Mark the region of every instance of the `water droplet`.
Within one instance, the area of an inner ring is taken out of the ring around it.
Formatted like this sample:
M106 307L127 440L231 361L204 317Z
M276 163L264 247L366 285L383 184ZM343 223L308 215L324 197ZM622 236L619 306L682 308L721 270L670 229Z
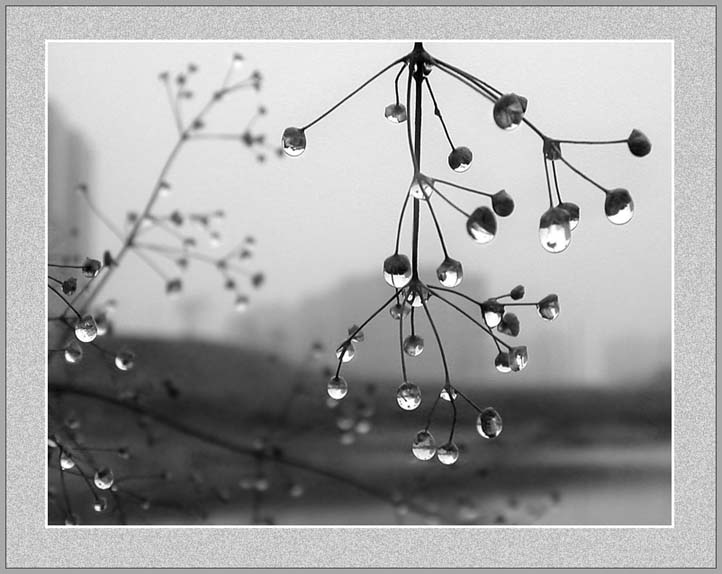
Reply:
M95 321L89 314L76 322L74 329L75 336L80 342L87 343L91 342L97 337L97 329Z
M166 284L166 294L170 296L175 296L181 292L182 288L182 281L178 278L169 280Z
M410 335L404 340L403 345L403 349L405 353L411 357L415 357L420 355L424 349L424 342L423 338L417 335Z
M75 277L71 277L64 280L62 284L62 290L64 294L69 295L73 295L77 288L77 280Z
M513 130L522 122L528 103L527 99L514 93L510 93L502 96L496 101L493 110L493 117L496 124L499 128L509 131Z
M234 304L235 310L242 313L248 310L249 305L250 301L248 296L241 294L236 296Z
M348 342L340 346L336 351L336 357L344 363L350 362L355 356L355 349L352 343Z
M579 222L580 218L580 209L578 205L570 202L563 202L558 205L559 208L563 209L569 213L569 220L570 230L573 231L577 226Z
M481 311L485 322L489 328L494 328L501 322L504 311L504 305L494 300L489 299L481 303Z
M496 219L492 211L488 207L484 206L474 210L467 220L466 225L467 232L471 236L473 240L479 243L484 244L491 242L494 238L497 230L497 224Z
M235 69L239 69L242 67L244 62L244 58L242 54L238 53L234 53L232 57L232 64Z
M135 360L135 353L127 349L123 349L116 355L114 361L116 368L122 371L129 371L134 368Z
M63 451L60 456L60 466L62 470L69 470L75 467L75 462L72 458L69 453Z
M445 465L451 465L457 462L459 455L459 450L457 446L452 442L448 442L439 447L437 451L437 457L440 462Z
M409 259L406 255L395 253L385 259L383 266L384 280L391 286L399 289L405 286L410 282L412 275L411 264Z
M101 311L101 312L95 314L94 318L96 323L97 336L103 336L107 334L111 329L111 325L109 320L105 313Z
M542 247L549 252L554 253L559 253L565 250L569 246L571 239L570 216L569 212L559 207L551 207L541 216L539 226L539 236Z
M296 157L302 154L306 148L306 137L303 130L295 127L289 127L284 130L282 138L282 146L285 153L289 156Z
M421 430L416 435L412 445L412 453L418 460L422 460L424 461L429 460L435 456L436 452L435 440L431 433L425 430Z
M503 426L500 414L492 407L487 407L477 416L476 427L478 434L487 439L492 439L497 437L502 431Z
M86 258L81 268L83 275L88 278L93 278L98 275L102 265L100 261L90 258Z
M627 143L629 149L632 154L638 157L643 157L650 153L651 149L651 142L644 133L636 129L633 129L628 138Z
M364 342L365 336L362 330L361 331L355 323L348 330L348 334L352 342Z
M513 313L505 313L502 318L497 328L499 332L510 336L515 337L519 334L520 330L520 323L518 317Z
M130 459L130 452L128 448L126 447L119 447L117 450L117 455L122 459L126 460Z
M510 293L510 297L514 300L519 300L523 298L525 294L525 289L523 285L517 285L512 289Z
M389 312L392 318L396 320L399 320L408 315L410 311L409 307L403 303L396 303L389 308Z
M511 372L510 362L510 358L508 352L499 352L496 357L494 362L496 370L502 373L506 373Z
M75 341L71 341L66 347L64 351L64 357L66 362L70 364L75 364L81 361L83 356L83 352L81 346Z
M440 392L439 397L443 400L449 402L453 400L456 400L457 396L457 391L453 387L449 385L445 385Z
M463 268L461 262L450 257L446 257L436 270L437 278L442 285L448 288L453 288L459 285L463 278Z
M473 159L473 155L471 151L468 147L461 146L453 149L448 156L448 163L451 169L459 173L468 170Z
M407 381L398 386L396 397L398 405L404 410L415 410L421 403L421 392L418 386Z
M429 179L422 174L419 174L413 178L409 188L410 195L415 198L421 200L425 200L433 194L434 190Z
M526 366L528 362L528 352L526 346L521 346L517 347L513 347L508 351L509 357L509 365L512 371L519 371L523 370Z
M509 216L514 210L515 205L513 198L503 189L492 195L492 206L494 213L502 217Z
M98 513L103 512L108 508L108 503L106 498L101 496L96 499L93 505L93 510Z
M339 401L330 397L326 397L326 405L329 409L333 409L337 407L339 403Z
M558 298L557 294L549 294L537 303L537 311L541 318L550 321L554 320L559 314L560 310Z
M96 487L101 490L107 490L112 487L114 482L114 478L112 470L106 467L99 469L95 474L93 481Z
M328 396L336 400L340 400L344 398L347 394L348 390L348 386L347 382L343 377L339 376L333 376L330 380L327 386Z
M385 116L391 123L399 124L407 121L407 113L406 108L403 104L397 103L393 103L386 106L385 111Z
M48 448L55 449L53 448L58 448L58 444L56 439L54 435L52 435L47 437L47 444Z
M634 204L630 194L626 189L618 188L607 192L605 203L605 213L610 222L616 225L624 225L632 219L634 212Z
M405 294L405 302L413 307L422 307L425 302L430 298L430 291L424 284L419 281L416 281L408 287Z

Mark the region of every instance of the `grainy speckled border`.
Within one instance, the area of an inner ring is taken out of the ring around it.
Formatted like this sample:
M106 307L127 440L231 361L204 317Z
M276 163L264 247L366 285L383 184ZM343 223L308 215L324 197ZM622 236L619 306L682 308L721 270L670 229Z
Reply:
M241 567L711 567L715 565L715 365L710 358L715 356L715 211L709 207L715 204L715 7L343 7L8 7L7 12L7 283L7 565L13 567ZM45 265L39 254L44 252L44 53L45 39L385 39L414 38L439 39L672 39L675 43L676 190L675 201L675 317L695 318L675 323L675 524L674 528L444 529L218 529L212 528L122 529L46 529L45 525L44 346Z

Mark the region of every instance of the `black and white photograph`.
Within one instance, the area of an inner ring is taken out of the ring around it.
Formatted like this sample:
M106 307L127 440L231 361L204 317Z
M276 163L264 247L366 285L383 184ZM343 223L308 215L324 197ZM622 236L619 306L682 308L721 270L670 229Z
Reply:
M48 41L46 48L47 204L47 526L54 528L165 526L580 527L673 527L673 172L674 87L672 42L643 40L487 41L410 39L389 41Z

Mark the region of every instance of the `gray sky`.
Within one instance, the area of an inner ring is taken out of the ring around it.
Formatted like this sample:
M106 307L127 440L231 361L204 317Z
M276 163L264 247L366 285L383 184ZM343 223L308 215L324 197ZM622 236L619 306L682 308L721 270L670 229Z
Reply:
M522 344L551 351L536 360L537 376L553 376L560 382L606 382L646 374L669 364L671 328L672 106L671 50L668 44L640 42L426 42L431 53L501 88L528 97L528 118L551 136L566 139L620 139L636 127L650 136L654 150L646 158L634 158L624 146L564 146L565 157L605 186L629 188L635 202L635 216L627 226L613 226L603 214L604 194L560 165L558 171L562 197L581 206L581 221L566 252L554 256L542 250L538 240L538 219L548 205L540 141L528 128L505 134L493 124L490 103L436 69L429 77L454 141L474 151L473 165L464 175L453 174L446 165L447 143L428 103L424 120L423 171L429 175L492 192L504 187L517 202L513 216L499 219L499 234L489 246L475 245L466 234L463 218L438 201L435 205L451 255L464 263L468 285L483 280L481 298L506 292L515 284L524 283L531 301L553 291L559 294L563 312L553 324L542 323L533 312L522 313ZM255 163L251 154L234 142L192 142L168 175L174 192L158 204L157 212L225 209L228 216L221 229L226 248L250 233L258 238L257 263L267 274L267 285L252 294L254 307L246 316L237 316L215 270L199 266L188 273L184 300L166 301L163 284L137 259L129 258L105 293L122 301L117 323L120 330L175 335L180 333L250 343L270 346L284 327L280 312L297 321L309 300L321 301L355 278L380 281L382 260L393 251L397 216L412 174L404 126L394 126L383 118L384 107L395 99L391 70L308 132L308 148L300 158ZM207 131L239 133L260 103L270 112L255 125L275 144L286 126L306 124L382 67L411 49L411 42L139 43L50 43L48 54L48 97L70 127L81 132L91 152L90 187L102 209L121 225L126 210L140 210L177 136L158 72L181 70L190 61L200 66L191 85L198 97L185 105L187 118L219 87L233 52L244 53L248 70L260 68L265 79L262 93L237 92L208 115ZM346 326L364 319L374 302L350 303L313 324L288 325L289 352L298 356L307 344L302 334L331 343L342 338ZM429 278L442 258L431 219L423 212L421 260ZM397 365L398 354L374 348L357 367L386 372ZM94 220L88 222L98 257L105 248L117 249L117 241ZM476 198L448 190L468 212L482 204ZM563 375L553 368L559 357L581 357L566 363ZM492 347L484 342L485 366L493 359ZM180 310L196 307L192 325ZM385 322L366 335L393 328ZM409 252L410 237L403 237L402 251ZM468 362L461 373L473 373L474 362Z

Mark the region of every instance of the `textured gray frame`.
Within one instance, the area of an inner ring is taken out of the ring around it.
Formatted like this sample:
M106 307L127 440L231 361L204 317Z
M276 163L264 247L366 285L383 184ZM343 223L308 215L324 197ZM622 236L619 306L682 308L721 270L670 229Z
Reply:
M6 562L9 567L631 567L716 567L715 429L715 313L715 171L715 50L716 7L515 6L499 7L19 7L6 7L7 45L7 253ZM44 257L28 257L45 251L44 110L45 45L47 39L388 39L415 38L432 39L662 39L675 41L675 186L674 210L675 318L689 318L674 323L674 527L641 528L333 528L47 528L45 512L45 390L46 386Z

